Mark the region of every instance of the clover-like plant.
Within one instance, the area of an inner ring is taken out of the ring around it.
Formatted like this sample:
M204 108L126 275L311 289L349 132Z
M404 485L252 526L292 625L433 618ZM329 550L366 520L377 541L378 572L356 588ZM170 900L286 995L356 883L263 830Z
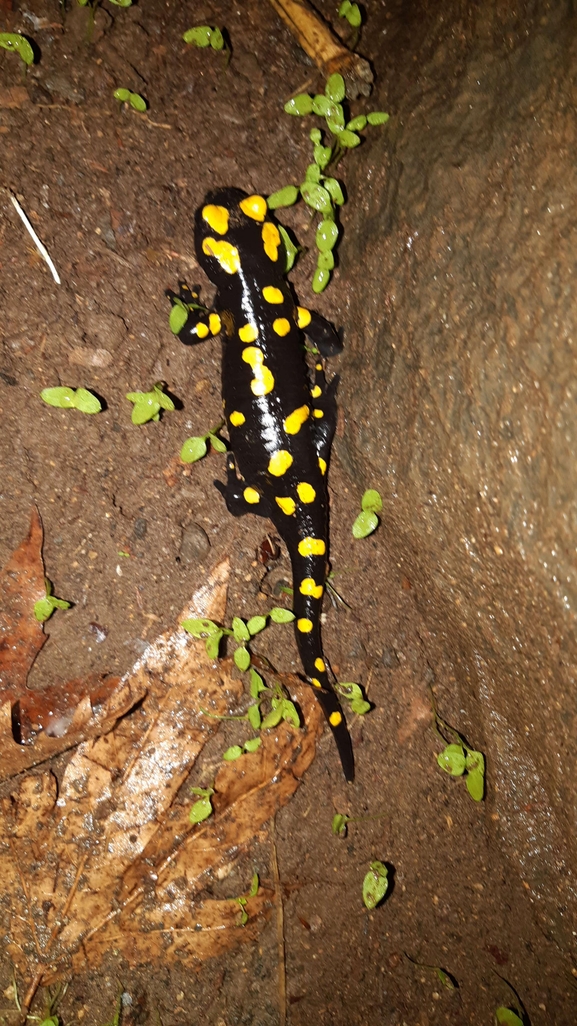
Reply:
M360 37L362 22L362 14L358 4L349 0L343 0L338 9L338 16L346 20L353 31L347 41L347 48L354 51L358 44Z
M101 411L102 406L98 398L91 392L83 388L74 389L64 386L43 389L40 395L44 402L53 407L65 409L74 409L86 414L94 414Z
M18 54L24 63L24 72L26 67L34 63L34 54L33 49L29 41L23 36L17 33L2 32L0 35L0 47Z
M174 402L164 391L164 383L160 381L155 383L148 392L131 392L126 394L126 398L134 404L131 417L132 423L139 425L152 421L159 421L161 410L174 411L175 407Z
M207 454L208 448L208 442L217 453L223 453L227 451L226 443L219 438L217 433L225 423L223 421L218 425L211 429L203 436L194 436L187 439L181 448L180 457L181 461L185 463L193 463L201 459Z
M268 614L255 616L246 621L238 617L233 617L231 628L221 627L209 619L190 619L183 622L182 627L194 637L204 639L208 656L212 659L218 658L220 643L223 636L230 636L236 641L237 645L233 658L238 669L244 672L249 669L251 661L250 651L247 644L253 636L261 632L267 625L267 617L277 624L290 622L294 620L294 613L282 607L273 607Z
M188 29L182 36L184 42L201 48L205 48L209 47L216 51L224 51L226 56L225 69L228 65L232 52L226 37L222 30L218 26L200 25Z
M132 92L126 88L121 87L114 90L113 95L115 99L119 101L121 105L127 103L135 110L141 113L146 111L147 107L147 101L139 94Z
M437 763L442 770L453 777L464 777L468 793L474 801L479 802L483 800L485 792L485 758L482 752L470 748L461 734L444 721L438 714L434 697L431 690L431 697L434 719L434 729L445 745L444 749L437 757Z
M364 715L370 710L371 706L369 702L365 699L361 688L357 683L351 682L338 682L335 687L340 696L348 702L351 712L357 715Z
M380 493L373 489L369 489L364 492L361 501L361 512L356 518L352 527L352 533L355 539L361 539L366 537L375 531L379 523L379 519L377 515L382 509L382 499Z
M388 869L386 865L380 861L376 860L371 862L369 870L365 876L363 882L362 891L363 901L367 909L371 910L375 908L384 898L388 889Z
M345 198L341 183L328 172L331 165L336 165L348 149L356 148L361 142L360 132L368 125L384 125L389 119L388 113L376 111L347 120L343 103L346 98L346 88L343 76L335 72L327 81L324 94L311 95L307 93L298 94L283 106L286 113L296 116L316 115L324 118L327 127L333 138L328 145L324 145L322 130L314 127L310 132L310 139L313 145L313 161L308 165L303 182L299 185L288 185L269 196L267 201L269 209L273 210L293 205L300 196L309 207L321 217L315 237L315 242L318 253L317 264L312 281L312 288L315 293L321 293L329 282L334 265L334 250L339 237L339 228L336 222L338 208L344 204ZM283 237L286 246L286 233Z
M247 896L242 896L232 899L231 899L239 904L241 912L240 913L240 925L244 926L248 920L248 914L246 911L246 905L249 899L257 895L259 887L259 878L257 873L255 873L252 878L249 892Z
M34 604L33 611L35 619L41 623L47 621L52 615L56 609L69 609L73 603L55 597L52 593L52 585L48 578L45 578L45 596Z

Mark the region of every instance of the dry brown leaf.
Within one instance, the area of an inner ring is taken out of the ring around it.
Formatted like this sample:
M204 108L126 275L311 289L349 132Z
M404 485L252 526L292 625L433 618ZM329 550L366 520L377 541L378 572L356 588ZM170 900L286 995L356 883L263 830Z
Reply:
M96 675L37 692L27 691L27 678L38 653L47 639L44 629L34 616L34 604L45 596L45 577L42 556L43 529L38 512L33 508L29 533L0 574L0 593L3 599L0 614L0 747L1 753L0 780L9 778L86 739L105 732L145 694L145 687L141 683ZM16 722L21 739L29 743L18 743L13 736Z
M261 916L269 908L273 895L264 889L247 901L248 924L240 929L240 908L236 900L209 901L198 898L208 883L207 872L226 867L263 824L292 794L314 756L316 738L321 728L320 710L309 687L299 685L298 694L307 728L299 731L285 724L265 734L260 750L221 767L214 786L213 817L199 825L190 824L189 813L193 798L180 804L174 800L203 746L219 727L219 720L201 713L204 707L219 716L236 711L243 684L231 678L207 657L204 645L179 628L152 644L136 665L129 682L146 688L147 699L105 736L81 744L68 763L59 789L51 772L24 778L18 790L1 804L0 899L9 920L2 929L16 967L39 983L49 983L88 966L97 966L106 950L118 950L132 963L162 958L189 962L215 954L238 941L254 938ZM221 564L179 618L223 618L229 563Z

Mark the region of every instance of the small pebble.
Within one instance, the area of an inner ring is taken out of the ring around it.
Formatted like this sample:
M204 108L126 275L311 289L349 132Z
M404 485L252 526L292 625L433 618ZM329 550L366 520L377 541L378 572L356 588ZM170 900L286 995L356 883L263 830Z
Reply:
M186 565L194 564L205 559L210 549L210 542L207 534L202 527L193 522L185 527L183 531L179 554L181 562Z
M133 538L141 540L146 536L148 524L145 518L140 517L135 520L133 530Z

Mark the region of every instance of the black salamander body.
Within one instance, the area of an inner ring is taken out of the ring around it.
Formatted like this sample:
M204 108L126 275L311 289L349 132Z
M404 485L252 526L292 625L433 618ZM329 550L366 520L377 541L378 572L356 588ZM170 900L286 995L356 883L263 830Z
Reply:
M218 290L213 312L192 308L179 336L184 343L192 344L223 331L222 397L231 446L228 458L226 485L216 482L234 516L249 512L270 518L286 544L292 562L296 642L305 673L313 687L334 735L346 778L352 781L354 773L352 746L340 704L330 682L322 651L320 632L320 615L327 570L328 525L327 464L336 421L336 377L327 388L321 361L317 361L312 381L306 362L302 330L325 356L340 350L341 343L333 327L320 316L296 305L284 276L286 252L277 226L269 215L264 198L231 188L209 193L196 215L196 248L199 262ZM190 306L195 294L182 284L180 296L168 295Z

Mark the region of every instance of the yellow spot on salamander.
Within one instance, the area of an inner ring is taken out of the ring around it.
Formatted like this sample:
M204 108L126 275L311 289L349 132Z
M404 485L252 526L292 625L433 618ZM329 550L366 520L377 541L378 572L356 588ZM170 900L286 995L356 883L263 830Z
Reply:
M209 327L205 324L203 322L199 322L193 330L201 340L205 338L209 335Z
M296 625L298 630L303 633L309 633L313 628L313 624L311 620L307 618L301 618L297 620Z
M334 711L329 717L329 722L332 727L337 727L342 721L342 715L339 711Z
M311 395L313 398L317 398L322 394L322 390L320 386L316 385L311 389Z
M319 457L318 460L319 467L323 476L326 473L327 465L326 461L321 457Z
M221 319L219 315L215 313L211 313L209 316L209 325L212 335L216 335L220 333L222 326Z
M278 318L273 321L272 327L275 333L282 337L286 336L290 332L291 328L290 323L286 318Z
M324 416L324 412L322 410L314 408L313 412L313 416L318 419L322 418Z
M281 244L281 240L279 232L276 226L272 222L268 221L263 224L262 231L262 237L265 254L275 263L278 259L278 251Z
M284 302L284 297L282 291L278 288L274 286L267 286L263 288L262 293L265 301L271 304L280 304Z
M240 258L237 248L225 241L207 237L202 244L202 250L206 255L215 257L223 270L229 274L237 273L240 267Z
M316 491L308 482L301 482L297 484L297 492L300 499L304 504L312 503L316 497Z
M208 224L211 229L221 235L227 234L229 222L229 212L225 207L211 204L204 206L202 213L202 217Z
M311 678L311 682L314 687L320 688L322 687L321 683L318 679L314 678Z
M310 414L310 408L305 405L293 411L284 421L284 429L289 434L297 434L301 427L306 421Z
M304 578L299 585L299 591L303 594L318 599L322 598L323 590L323 585L317 585L313 578Z
M297 306L297 323L299 328L303 329L307 327L310 323L312 318L311 312L307 309L299 306Z
M283 512L287 515L293 515L296 508L296 504L294 500L290 497L275 497L276 502Z
M267 206L266 201L261 195L251 195L242 200L239 204L240 208L245 215L259 222L263 222L267 212Z
M260 496L257 490L249 486L245 488L243 494L246 501L251 504L257 504L260 500Z
M245 423L245 416L239 411L234 411L230 413L229 421L233 426L238 427Z
M326 548L324 540L310 537L306 537L299 542L298 549L299 554L303 556L320 556L325 554Z
M244 343L249 343L255 341L258 337L258 330L255 325L248 323L238 329L239 338Z
M255 396L263 396L271 392L274 387L274 378L269 368L263 364L264 356L262 351L258 347L248 346L242 353L242 359L251 366L254 376L250 384L251 390Z
M320 672L325 672L326 668L325 661L320 657L316 659L314 664L316 669Z
M274 476L281 477L289 469L293 462L293 457L288 451L281 449L274 453L269 460L268 471Z
M318 361L315 365L315 369L320 372L323 368L322 364L319 362Z

